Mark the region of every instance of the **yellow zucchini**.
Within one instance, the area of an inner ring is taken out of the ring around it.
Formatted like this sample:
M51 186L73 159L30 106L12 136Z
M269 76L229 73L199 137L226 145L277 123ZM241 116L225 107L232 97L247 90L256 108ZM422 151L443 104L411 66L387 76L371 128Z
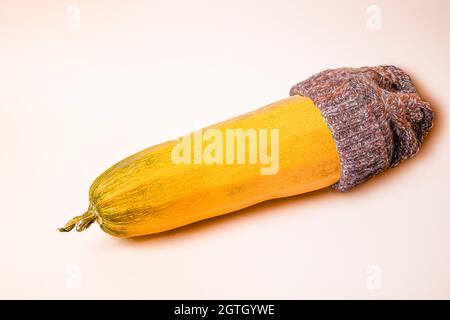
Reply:
M293 96L246 114L206 128L184 137L149 148L121 161L107 170L96 179L90 189L88 209L86 213L69 221L60 231L67 232L76 227L76 231L82 231L96 221L104 231L114 236L129 237L157 233L186 225L201 220L235 211L266 200L299 194L330 186L340 179L340 161L332 135L320 112L311 99L301 96Z

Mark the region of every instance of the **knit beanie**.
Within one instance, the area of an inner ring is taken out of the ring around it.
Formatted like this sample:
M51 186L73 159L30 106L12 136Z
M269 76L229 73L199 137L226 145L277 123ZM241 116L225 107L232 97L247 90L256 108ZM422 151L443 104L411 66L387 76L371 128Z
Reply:
M335 140L341 163L341 178L333 187L340 191L345 191L367 180L388 168L396 166L402 161L415 155L419 150L424 138L433 125L433 112L429 104L421 99L409 76L402 70L394 66L380 66L376 67L345 68L323 71L292 87L289 95L302 95L311 98L320 110Z

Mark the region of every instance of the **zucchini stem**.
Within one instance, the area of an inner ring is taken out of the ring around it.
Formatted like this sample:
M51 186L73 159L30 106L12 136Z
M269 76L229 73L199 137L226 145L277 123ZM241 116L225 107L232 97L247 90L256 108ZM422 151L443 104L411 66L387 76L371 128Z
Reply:
M68 221L64 227L57 229L61 232L70 232L71 230L75 228L77 232L81 232L85 230L91 226L93 222L97 220L97 215L96 210L92 210L92 208L88 208L90 209L82 215L81 216L77 216Z

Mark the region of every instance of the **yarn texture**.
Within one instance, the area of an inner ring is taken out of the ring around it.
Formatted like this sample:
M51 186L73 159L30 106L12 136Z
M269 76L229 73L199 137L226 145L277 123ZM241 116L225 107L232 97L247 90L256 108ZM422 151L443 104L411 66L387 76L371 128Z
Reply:
M344 68L323 71L293 86L290 91L290 95L302 95L311 98L320 110L331 131L339 153L341 165L341 178L333 187L340 191L346 191L357 185L415 155L419 150L425 137L432 127L434 115L429 103L422 100L412 82L411 78L400 68L393 66L376 66L378 67Z

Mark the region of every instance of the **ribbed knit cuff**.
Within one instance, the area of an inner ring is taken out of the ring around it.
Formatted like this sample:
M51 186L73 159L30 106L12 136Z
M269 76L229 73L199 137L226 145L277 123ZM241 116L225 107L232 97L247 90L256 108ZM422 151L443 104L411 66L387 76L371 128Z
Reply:
M409 76L399 68L392 66L378 66L380 67L346 68L324 71L292 87L289 95L302 95L310 97L320 110L331 131L339 153L341 165L341 176L339 182L332 186L337 190L345 191L369 179L375 175L389 168L397 165L403 160L411 157L417 153L423 141L424 136L428 133L433 124L433 112L428 103L421 100Z

